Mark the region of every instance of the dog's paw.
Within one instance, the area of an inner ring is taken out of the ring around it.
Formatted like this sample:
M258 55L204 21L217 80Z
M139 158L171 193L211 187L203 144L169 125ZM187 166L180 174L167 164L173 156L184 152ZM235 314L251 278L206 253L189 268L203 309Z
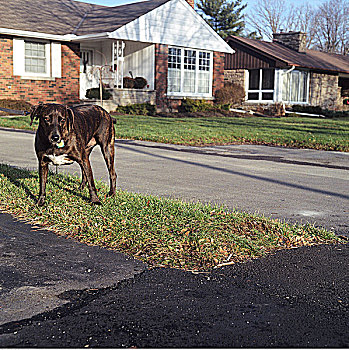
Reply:
M40 197L37 202L37 206L43 206L45 203L45 198L44 197Z
M91 204L94 205L102 205L101 201L98 199L94 199L96 200L91 200Z

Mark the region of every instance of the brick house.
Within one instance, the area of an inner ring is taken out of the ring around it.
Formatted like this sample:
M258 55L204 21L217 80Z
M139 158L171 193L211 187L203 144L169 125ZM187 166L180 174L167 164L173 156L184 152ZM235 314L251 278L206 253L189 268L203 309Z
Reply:
M87 88L99 87L100 76L114 97L107 107L111 110L119 104L142 102L151 102L164 111L176 107L182 99L188 97L212 100L216 90L222 88L224 76L224 54L235 52L226 42L219 37L193 9L193 5L184 0L152 0L113 7L109 7L68 0L10 0L0 0L1 21L0 26L0 84L1 98L22 99L34 104L40 102L74 103L84 100ZM148 81L144 89L125 88L124 81L125 76L142 77Z
M227 54L225 58L225 79L231 81L238 82L245 88L247 104L284 102L286 104L309 104L331 109L345 109L343 99L349 91L349 56L326 53L305 48L306 34L299 32L288 32L286 33L275 33L271 42L235 37L228 37L227 42L235 51L235 55Z

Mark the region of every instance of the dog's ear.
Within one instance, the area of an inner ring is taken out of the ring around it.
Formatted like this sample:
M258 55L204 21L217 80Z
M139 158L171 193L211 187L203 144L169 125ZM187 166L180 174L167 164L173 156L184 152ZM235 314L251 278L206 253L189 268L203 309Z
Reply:
M71 131L73 129L74 119L74 113L72 109L68 107L66 107L66 115L68 131Z
M38 119L41 113L43 105L41 102L39 105L33 106L31 107L30 116L31 120L30 125L31 126L35 118Z

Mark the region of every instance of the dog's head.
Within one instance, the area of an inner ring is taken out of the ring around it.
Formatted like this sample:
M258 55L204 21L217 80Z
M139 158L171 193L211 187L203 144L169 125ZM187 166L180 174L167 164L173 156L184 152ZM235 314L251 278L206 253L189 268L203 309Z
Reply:
M39 119L39 127L43 130L49 141L52 145L56 145L61 143L67 136L73 128L74 118L74 114L72 110L68 107L63 105L57 104L40 104L36 106L32 106L31 115L30 113L31 121L30 125L32 125L34 119Z

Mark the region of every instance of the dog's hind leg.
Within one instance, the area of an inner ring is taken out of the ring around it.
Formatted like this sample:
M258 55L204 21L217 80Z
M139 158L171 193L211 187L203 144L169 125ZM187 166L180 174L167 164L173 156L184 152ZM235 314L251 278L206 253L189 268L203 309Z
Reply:
M114 161L115 155L114 141L114 137L112 137L112 139L110 143L105 143L101 146L101 150L105 160L109 173L110 186L110 190L108 194L108 196L114 196L116 193L116 187L117 175L115 169Z
M39 175L40 187L39 196L37 204L39 206L43 206L45 202L46 185L47 181L48 169L48 163L44 162L43 160L39 160Z

